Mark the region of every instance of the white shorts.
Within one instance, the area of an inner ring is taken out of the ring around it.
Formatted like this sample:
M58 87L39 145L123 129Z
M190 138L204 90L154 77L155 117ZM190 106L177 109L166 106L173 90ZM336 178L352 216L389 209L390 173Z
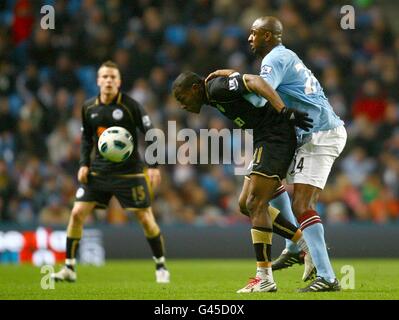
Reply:
M347 135L344 125L330 130L312 133L310 141L301 146L297 149L293 160L290 166L286 179L287 183L292 184L298 183L311 185L323 189L335 160L343 150L346 143Z

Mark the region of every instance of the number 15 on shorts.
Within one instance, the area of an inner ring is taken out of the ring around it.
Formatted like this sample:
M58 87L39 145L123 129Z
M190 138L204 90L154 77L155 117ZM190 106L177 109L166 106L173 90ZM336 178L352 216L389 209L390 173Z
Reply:
M143 186L141 185L137 186L132 188L132 197L134 201L141 201L145 200L146 196L146 194Z

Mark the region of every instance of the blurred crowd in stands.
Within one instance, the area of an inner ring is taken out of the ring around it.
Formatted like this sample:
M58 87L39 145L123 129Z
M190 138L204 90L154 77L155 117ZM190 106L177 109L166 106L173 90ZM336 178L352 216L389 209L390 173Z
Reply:
M276 15L282 20L284 27L284 44L299 55L320 81L336 113L345 121L348 132L347 146L335 165L320 200L319 211L325 223L343 223L351 221L378 223L399 222L399 33L392 30L383 10L371 1L353 1L356 14L355 30L343 30L340 26L340 6L329 0L212 0L158 0L65 0L49 1L3 0L0 4L0 222L63 224L67 222L77 186L80 134L80 112L84 100L97 94L96 71L101 62L111 59L119 64L123 80L122 89L144 106L157 128L167 131L167 121L177 121L178 128L233 128L231 123L216 112L202 112L200 117L180 111L170 93L171 83L182 70L192 70L203 75L220 68L232 68L245 73L258 73L260 62L249 50L247 39L252 22L261 15ZM153 207L158 220L166 224L228 225L249 222L238 212L238 199L243 177L234 175L230 165L183 165L162 165L162 184L157 193ZM133 219L114 204L108 212L97 211L90 221L126 223ZM53 5L55 10L55 30L43 30L40 26L40 7L45 4Z

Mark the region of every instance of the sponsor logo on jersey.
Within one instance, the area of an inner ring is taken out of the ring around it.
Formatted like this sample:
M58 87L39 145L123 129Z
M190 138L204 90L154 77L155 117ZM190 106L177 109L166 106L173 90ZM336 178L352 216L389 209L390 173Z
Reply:
M151 121L148 115L146 115L142 117L142 121L144 126L147 127L149 127L151 125Z
M123 111L120 109L115 109L112 114L112 116L115 120L119 120L122 119L123 115Z
M98 116L98 113L95 113L91 114L91 119L92 119Z
M265 66L262 66L261 71L262 74L270 74L272 70L272 67L267 65L263 65Z
M236 78L233 78L229 79L229 89L230 91L234 91L238 89L238 82Z
M80 198L83 197L84 193L85 193L84 189L80 187L80 188L77 189L76 194L76 198Z
M98 127L97 130L97 135L98 137L102 135L101 134L108 128L104 127Z

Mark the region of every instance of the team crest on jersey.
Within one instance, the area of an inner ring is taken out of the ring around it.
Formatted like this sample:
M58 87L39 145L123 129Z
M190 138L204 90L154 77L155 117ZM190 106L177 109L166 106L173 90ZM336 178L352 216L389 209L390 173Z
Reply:
M229 81L229 89L230 91L234 91L237 90L239 85L238 86L238 82L236 78L230 78Z
M112 114L112 116L115 120L119 120L122 119L123 115L123 111L119 109L115 109Z
M272 67L265 65L263 67L262 65L261 72L261 73L268 74L270 74L272 70Z
M84 189L80 187L79 189L78 187L76 194L76 198L78 198L78 199L82 197L83 197L84 193L85 193Z

